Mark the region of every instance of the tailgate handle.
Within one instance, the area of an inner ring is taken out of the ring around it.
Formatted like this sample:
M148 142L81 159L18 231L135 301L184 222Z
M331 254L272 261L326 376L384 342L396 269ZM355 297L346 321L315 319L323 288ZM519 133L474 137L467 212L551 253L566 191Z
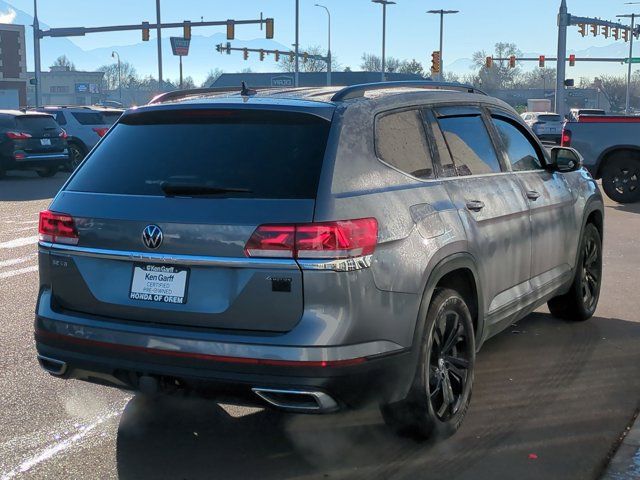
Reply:
M472 211L478 212L483 209L485 205L484 202L477 200L470 200L472 201L467 201L466 204L467 209L468 209Z
M528 191L527 190L526 196L527 194L527 198L533 201L535 201L541 196L539 192L532 190Z

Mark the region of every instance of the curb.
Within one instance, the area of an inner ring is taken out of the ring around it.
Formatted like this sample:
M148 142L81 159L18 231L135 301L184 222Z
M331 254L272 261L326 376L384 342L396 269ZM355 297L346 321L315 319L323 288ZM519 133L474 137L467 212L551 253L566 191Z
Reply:
M637 415L633 424L626 433L614 455L600 480L635 480L640 479L640 415Z

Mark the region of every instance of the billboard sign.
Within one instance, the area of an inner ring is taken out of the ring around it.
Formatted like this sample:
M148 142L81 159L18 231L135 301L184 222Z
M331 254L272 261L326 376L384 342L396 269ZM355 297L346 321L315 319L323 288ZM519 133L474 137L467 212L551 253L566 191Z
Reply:
M190 43L190 39L186 39L181 37L170 37L171 44L173 53L173 55L178 56L188 56Z

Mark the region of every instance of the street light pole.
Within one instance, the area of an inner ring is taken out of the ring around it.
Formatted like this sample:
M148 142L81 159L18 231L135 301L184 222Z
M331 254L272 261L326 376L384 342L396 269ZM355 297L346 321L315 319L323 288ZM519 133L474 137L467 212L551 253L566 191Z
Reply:
M161 28L161 19L160 0L156 0L157 27L157 39L158 61L158 80L159 90L163 92L163 79L162 56Z
M122 104L122 87L121 66L121 62L119 53L116 51L112 51L112 58L113 58L117 57L118 73L118 77L119 99Z
M332 68L331 45L331 17L329 9L325 6L320 4L314 4L318 7L324 8L327 13L328 17L328 43L327 66L327 85L329 86L332 84L331 79Z
M434 14L438 14L440 17L440 40L439 44L440 60L440 79L444 79L443 60L443 35L444 19L444 15L449 14L455 14L460 12L457 10L448 10L441 9L437 10L430 10L426 13Z
M40 33L37 9L37 0L34 0L34 15L33 28L34 50L34 64L35 88L35 107L40 107L41 87L41 67L40 44Z
M627 83L626 88L625 114L630 115L630 92L631 80L632 68L633 50L635 22L635 17L639 14L631 13L632 14L621 15L617 15L618 18L631 18L630 31L630 41L628 61Z
M381 75L381 81L385 82L386 78L385 70L386 64L386 9L387 5L391 5L397 2L386 0L372 0L373 3L377 3L382 5L383 16L382 17L382 42Z
M295 86L298 87L299 85L299 0L296 0L295 11L295 76L294 74Z

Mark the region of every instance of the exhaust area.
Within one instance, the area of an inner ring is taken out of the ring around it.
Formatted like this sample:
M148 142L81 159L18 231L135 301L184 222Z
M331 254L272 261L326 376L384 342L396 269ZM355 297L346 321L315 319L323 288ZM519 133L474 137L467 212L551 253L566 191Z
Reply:
M253 392L272 406L283 409L311 413L323 413L338 410L338 403L330 396L324 392L316 391L307 391L288 389L252 388Z
M41 367L49 373L56 376L60 376L64 375L67 370L67 366L66 362L47 357L41 355L37 355L38 361Z

